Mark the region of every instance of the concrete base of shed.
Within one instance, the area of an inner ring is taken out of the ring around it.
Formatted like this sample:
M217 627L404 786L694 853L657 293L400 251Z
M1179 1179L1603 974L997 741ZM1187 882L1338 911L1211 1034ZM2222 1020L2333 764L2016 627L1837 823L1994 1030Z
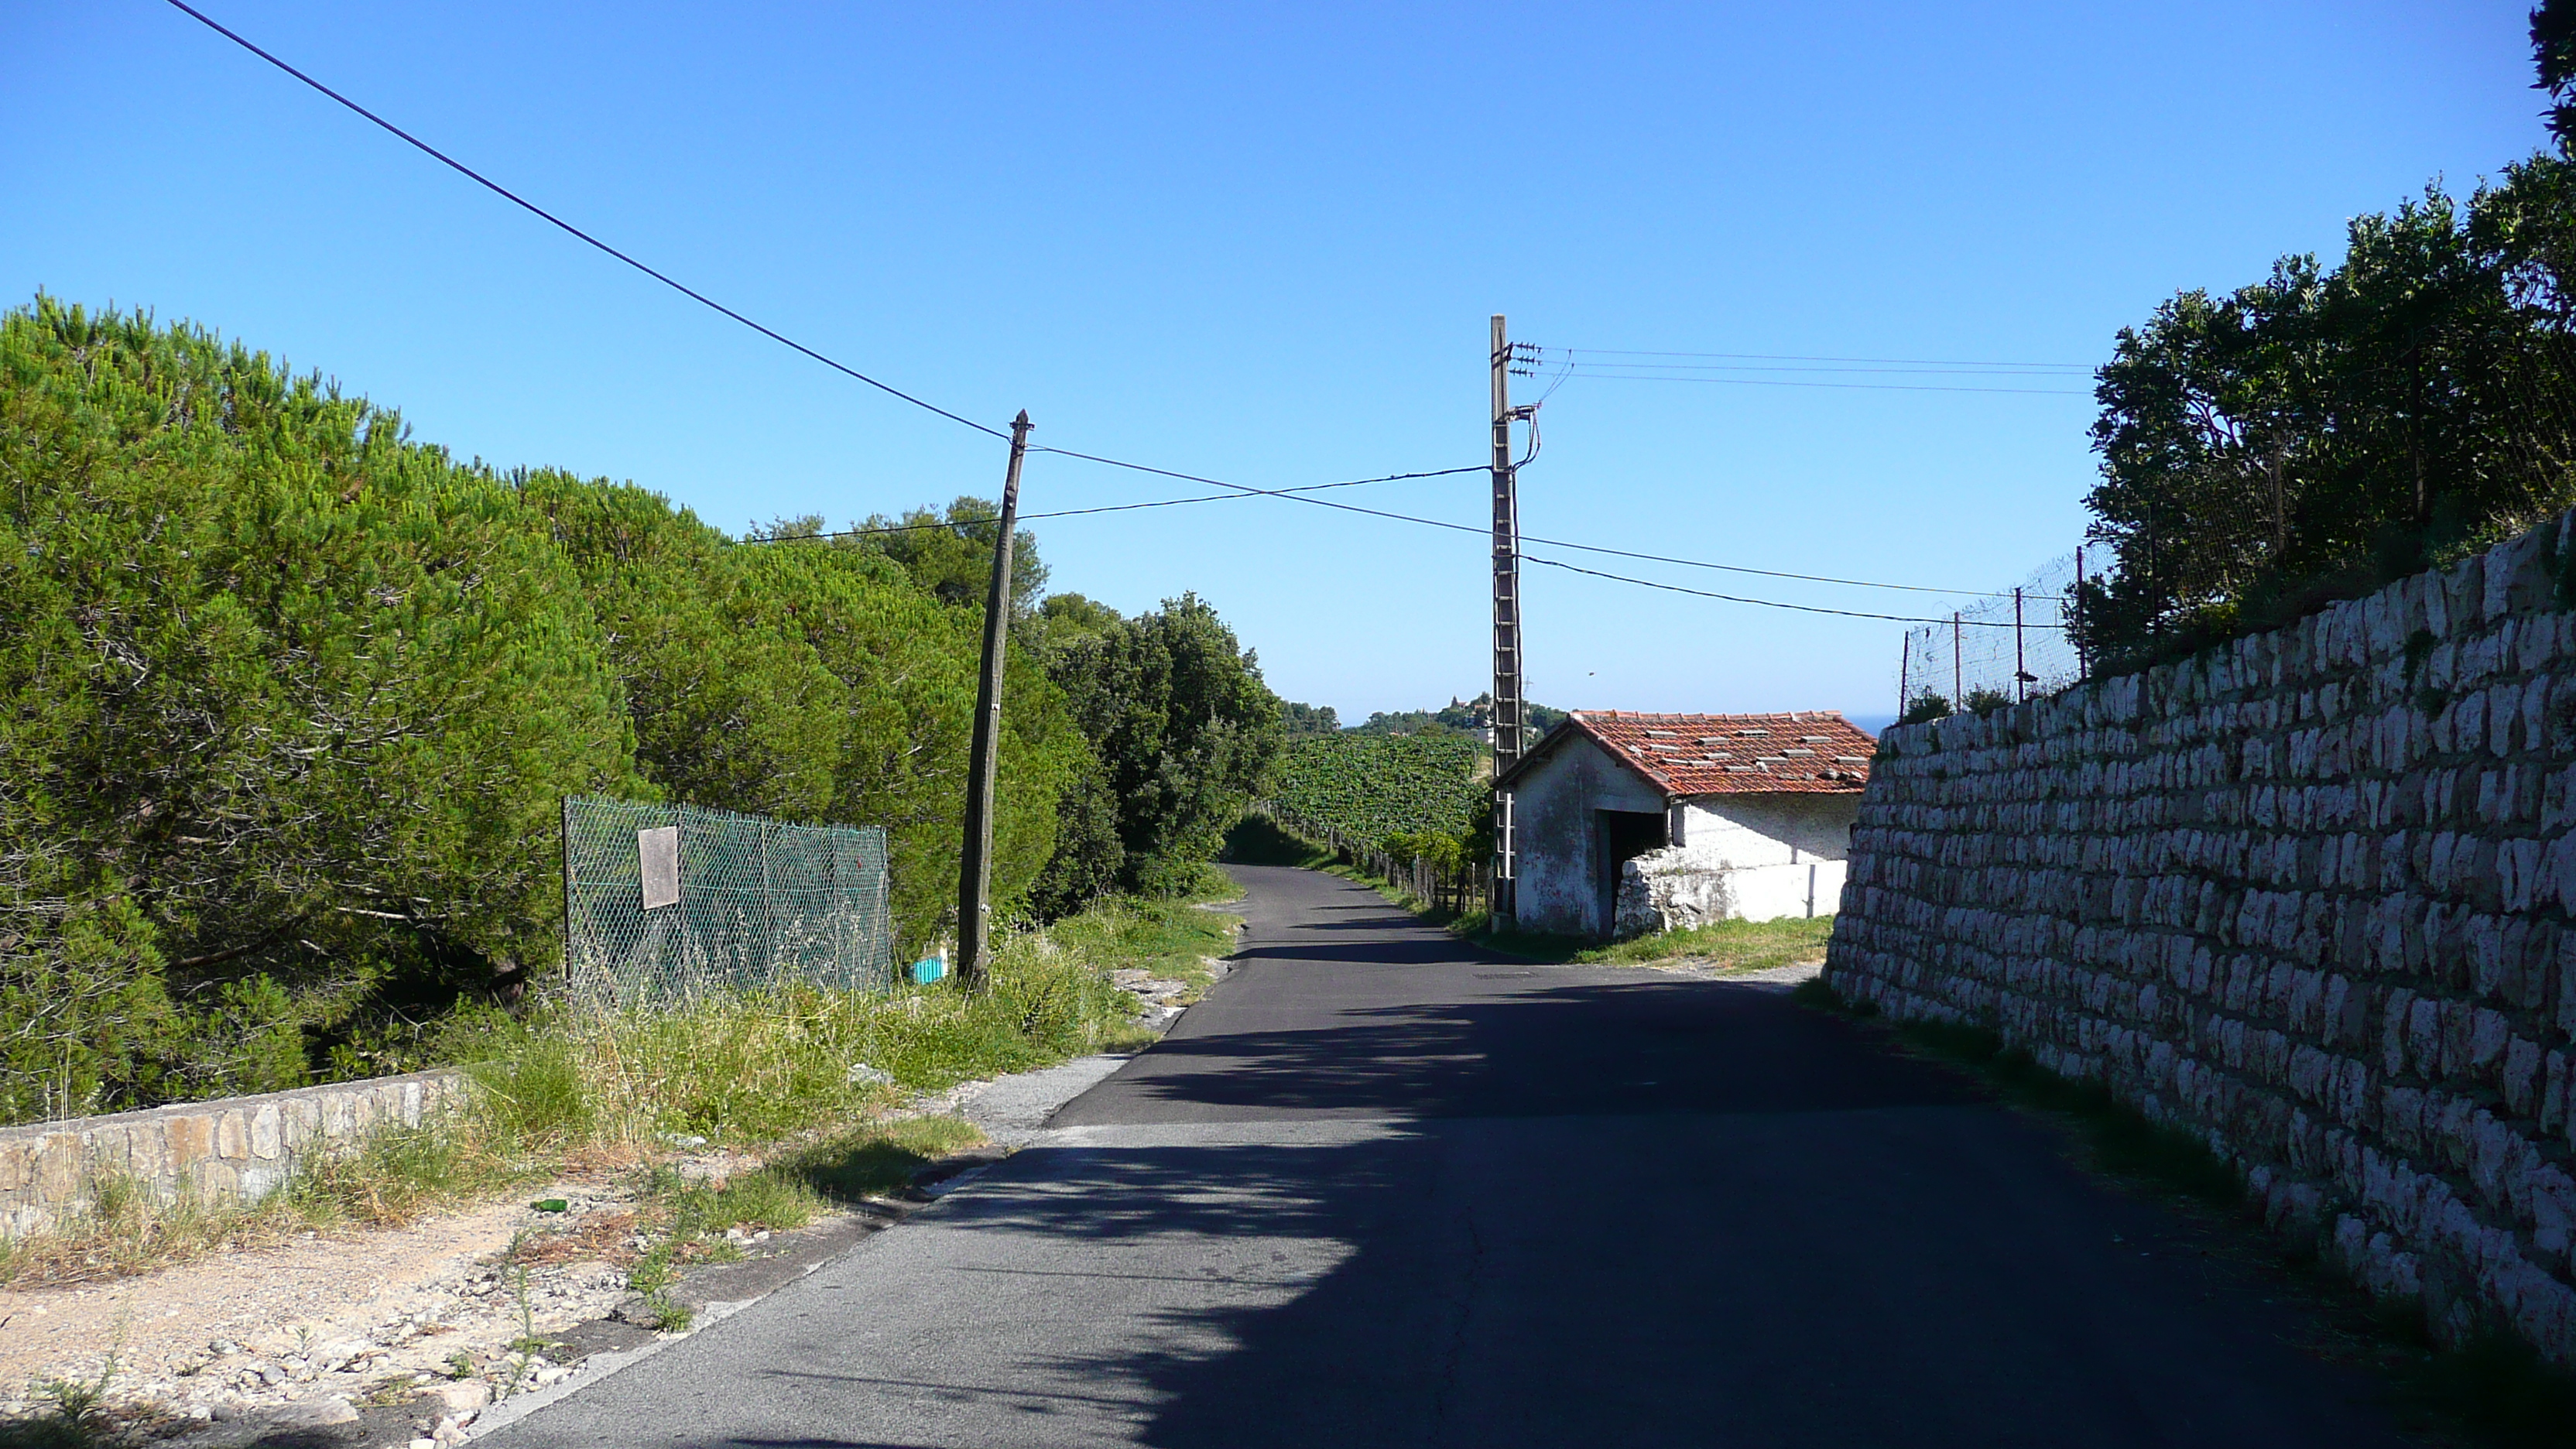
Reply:
M1685 929L1724 920L1762 921L1832 913L1841 895L1846 868L1842 861L1820 860L1752 866L1714 865L1682 848L1672 847L1638 856L1622 863L1613 938L1622 940L1674 929Z

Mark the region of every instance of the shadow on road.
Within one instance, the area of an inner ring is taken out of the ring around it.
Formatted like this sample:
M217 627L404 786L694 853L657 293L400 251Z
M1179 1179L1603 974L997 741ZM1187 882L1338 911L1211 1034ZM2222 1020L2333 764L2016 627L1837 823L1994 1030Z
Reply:
M1330 1027L1236 1030L1170 1038L1156 1047L1147 1065L1068 1107L1054 1124L1228 1119L1325 1113L1422 1117L1830 1111L1977 1101L1977 1092L1955 1075L1864 1044L1850 1024L1793 1006L1778 987L1663 980L1548 986L1538 974L1497 970L1478 974L1493 994L1470 1000L1343 1010Z
M1989 1108L1951 1105L1826 1108L1812 1101L1787 1114L1450 1119L1361 1126L1362 1139L1311 1146L1087 1146L1033 1149L1012 1160L1009 1180L980 1185L960 1230L1006 1242L1090 1243L1066 1265L971 1253L960 1294L1115 1299L1125 1330L1093 1352L1031 1354L1016 1375L939 1390L1033 1417L1063 1412L1062 1393L1151 1406L1140 1442L1173 1449L1377 1445L2022 1445L2361 1446L2387 1442L2339 1403L2360 1392L2282 1344L2292 1326L2205 1262L2173 1257L2154 1210L2105 1195L2066 1170L2043 1132Z

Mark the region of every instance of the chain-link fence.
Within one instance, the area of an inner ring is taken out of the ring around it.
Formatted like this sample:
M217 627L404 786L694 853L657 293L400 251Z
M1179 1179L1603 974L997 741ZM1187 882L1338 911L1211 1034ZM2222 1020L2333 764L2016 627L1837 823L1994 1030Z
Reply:
M791 980L844 988L879 988L891 983L894 964L886 834L880 827L802 827L760 817L682 805L653 805L598 798L566 798L563 812L567 988L581 1000L629 1005L670 1002L710 990L751 988Z
M2102 551L2079 549L2038 567L2019 587L1986 596L1943 621L1916 626L1906 632L1897 679L1898 709L1903 714L1935 701L1952 709L1981 709L2053 693L2086 677L2086 663L2068 626L2079 587L2099 577L2087 568Z

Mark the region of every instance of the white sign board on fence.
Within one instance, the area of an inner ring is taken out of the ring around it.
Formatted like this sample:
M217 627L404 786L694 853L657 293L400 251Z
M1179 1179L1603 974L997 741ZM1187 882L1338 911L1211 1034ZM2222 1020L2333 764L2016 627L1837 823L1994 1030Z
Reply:
M679 826L639 829L637 836L640 865L642 907L647 910L676 905L680 899L679 860Z

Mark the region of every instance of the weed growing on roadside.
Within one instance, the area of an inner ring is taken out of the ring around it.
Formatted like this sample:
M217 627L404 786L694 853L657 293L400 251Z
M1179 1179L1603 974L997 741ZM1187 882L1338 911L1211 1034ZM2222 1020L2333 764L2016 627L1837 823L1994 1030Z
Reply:
M822 1199L847 1203L899 1190L932 1161L983 1141L982 1134L969 1124L954 1118L927 1117L906 1120L845 1134L773 1163L767 1171L792 1179Z
M304 1162L284 1186L256 1205L211 1208L185 1192L168 1198L122 1178L100 1183L92 1211L53 1233L0 1242L0 1285L82 1282L122 1276L219 1249L279 1241L295 1233L405 1224L447 1205L484 1198L581 1156L595 1165L652 1161L673 1133L745 1146L803 1142L882 1115L908 1091L937 1091L965 1080L1042 1067L1085 1052L1138 1049L1153 1037L1133 1023L1134 1000L1106 979L1119 966L1204 983L1203 958L1232 950L1232 919L1183 900L1108 900L1042 930L1011 933L997 943L988 989L969 994L950 981L864 993L797 986L703 998L666 1011L541 1008L524 1020L485 1010L450 1022L440 1050L466 1067L476 1086L462 1110L420 1126L380 1130L356 1153ZM833 1174L802 1168L730 1185L730 1219L786 1228L811 1219ZM1232 883L1212 874L1201 896L1231 895Z
M47 1378L32 1384L32 1396L45 1405L45 1413L34 1419L0 1425L0 1449L85 1449L108 1442L114 1427L107 1409L107 1396L119 1372L125 1341L125 1326L120 1323L114 1342L94 1377L83 1379Z
M525 1355L541 1354L549 1345L537 1335L535 1328L533 1302L529 1292L530 1276L527 1267L519 1266L512 1270L511 1283L515 1310L520 1334L506 1346L510 1351Z

